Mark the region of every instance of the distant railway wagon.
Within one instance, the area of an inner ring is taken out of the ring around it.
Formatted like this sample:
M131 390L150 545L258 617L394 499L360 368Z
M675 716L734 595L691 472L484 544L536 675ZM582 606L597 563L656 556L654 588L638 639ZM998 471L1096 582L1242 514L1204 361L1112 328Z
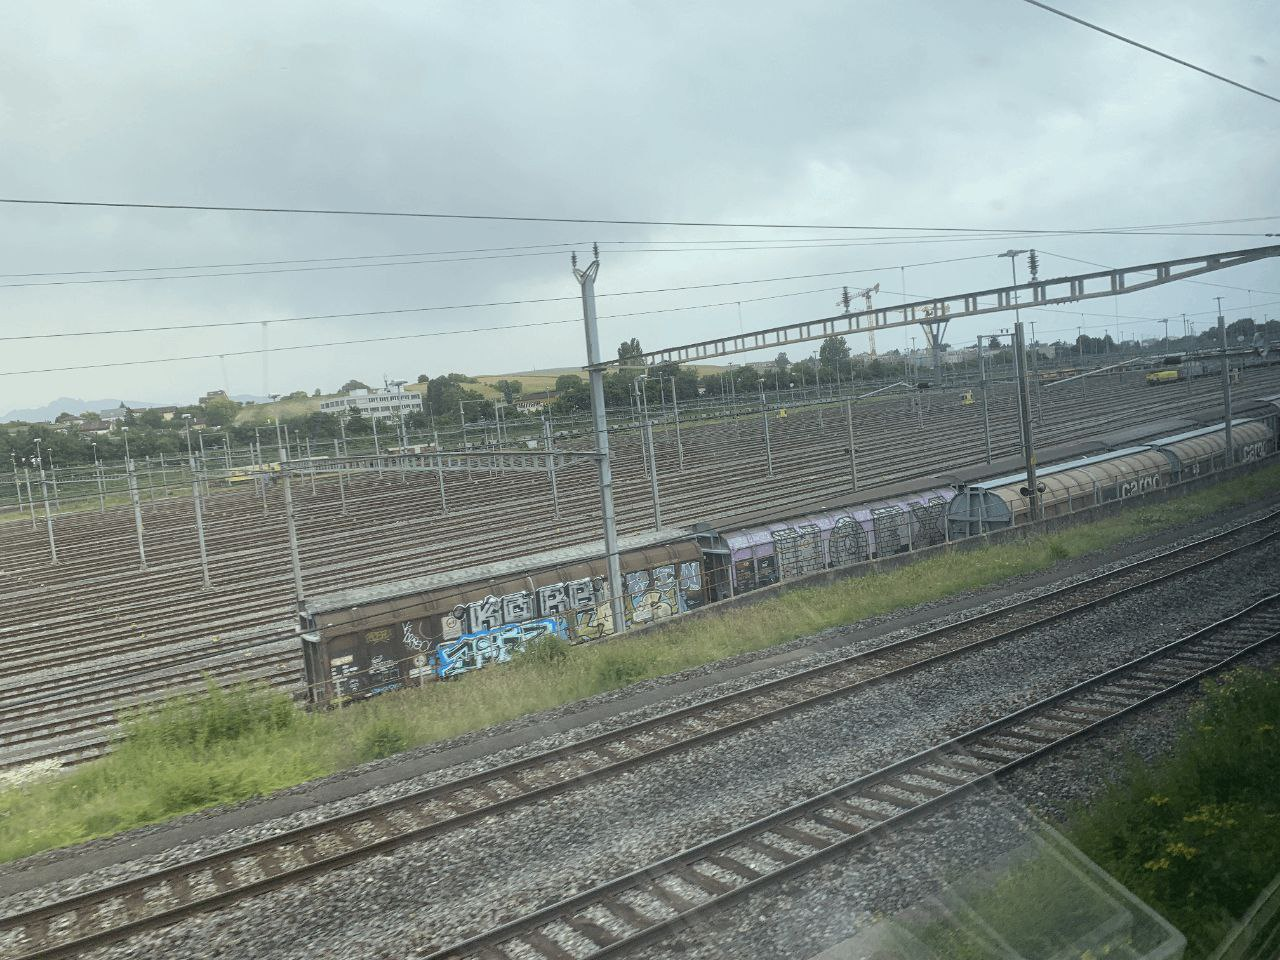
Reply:
M828 568L860 562L944 542L946 535L944 527L946 504L956 494L948 487L936 487L818 512L791 520L773 522L729 532L721 537L730 561L730 581L735 594Z
M1227 464L1225 427L1219 425L1173 435L1144 444L1045 467L1037 471L1037 484L1044 516L1051 519L1086 507L1134 497L1223 469ZM958 539L1029 522L1031 501L1025 472L965 485L950 502L947 515L948 539ZM1276 416L1260 419L1233 419L1233 463L1252 463L1276 452Z
M280 473L282 465L278 462L269 462L271 463L255 464L238 468L227 476L227 482L231 484L243 483L253 481L265 476L269 476Z
M1041 382L1051 382L1066 379L1077 376L1084 372L1079 368L1055 368L1039 372L1038 376Z
M301 632L310 698L316 704L331 704L431 681L447 680L490 664L504 662L546 637L577 644L614 633L603 547L599 542L381 586L343 591L307 600L301 612ZM960 470L952 475L899 482L825 498L785 519L775 519L776 506L755 507L759 514L721 515L713 522L625 537L620 543L624 613L629 627L661 621L714 601L834 569L1000 530L1031 521L1026 476L1010 461ZM1228 464L1225 424L1170 417L1157 424L1124 430L1046 451L1037 479L1046 518L1135 497L1222 470ZM1232 420L1232 464L1252 463L1276 454L1280 395L1242 405L1243 416Z

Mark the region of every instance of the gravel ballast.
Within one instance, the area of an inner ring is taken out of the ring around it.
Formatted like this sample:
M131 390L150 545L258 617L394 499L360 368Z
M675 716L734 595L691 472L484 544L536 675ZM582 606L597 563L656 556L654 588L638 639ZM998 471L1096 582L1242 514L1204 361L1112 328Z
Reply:
M1280 562L1280 547L1269 545L1172 584L1161 585L956 661L940 664L710 745L646 764L635 770L384 856L98 952L98 956L152 955L289 957L408 956L412 947L448 943L529 908L553 901L876 768L1154 647L1239 608L1274 587L1266 572ZM1116 751L1102 751L1090 761L1098 780L1115 767ZM753 938L753 950L707 956L806 956L804 952L769 953ZM348 803L365 803L404 792L417 784L399 784ZM649 707L661 711L710 694L705 690ZM916 876L907 859L895 856L889 874ZM960 831L935 829L923 834L944 846ZM34 901L33 893L9 897L6 911ZM781 911L772 908L757 931L776 927ZM1062 790L1041 784L1030 791L1058 797ZM810 658L774 668L789 672L815 661ZM750 900L724 916L751 915ZM1018 777L1038 775L1041 763L1009 781L1016 792ZM852 647L816 654L817 658L846 655ZM465 771L454 768L432 775L450 779ZM190 851L174 848L165 859L186 857ZM759 682L759 673L729 683ZM833 929L824 933L828 940L847 934ZM1062 779L1051 764L1045 777ZM255 830L272 831L279 825L258 825ZM867 896L881 887L863 884Z

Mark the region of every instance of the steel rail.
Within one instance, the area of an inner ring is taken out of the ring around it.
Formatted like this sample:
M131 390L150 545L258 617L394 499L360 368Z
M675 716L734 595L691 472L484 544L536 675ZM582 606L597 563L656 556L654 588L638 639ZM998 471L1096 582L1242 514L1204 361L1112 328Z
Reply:
M1280 639L1280 594L1274 594L1217 622L946 741L702 843L462 941L432 951L423 960L506 957L498 946L523 939L524 956L539 955L559 960L607 957L645 946L746 895L800 873L939 808L1077 738L1211 674L1252 651ZM653 918L617 896L623 892L644 894L652 903L666 903L671 916ZM570 951L542 931L556 923L568 928L589 948ZM620 935L582 914L598 905L629 933ZM753 848L778 866L760 870L744 862L743 848ZM682 890L701 890L701 903L672 889L679 882ZM899 810L887 814L867 804L867 799ZM695 868L704 864L719 868L715 874ZM1222 642L1233 628L1243 636Z
M21 954L20 958L53 957L114 940L351 863L404 843L456 829L468 823L579 786L588 781L736 733L1008 639L1139 590L1204 567L1279 538L1280 528L1260 537L1059 610L1018 623L1016 613L1033 611L1054 600L1079 594L1251 530L1280 515L1275 513L996 611L991 611L857 654L675 710L452 781L251 842L0 919L0 933L50 924L55 918L117 900L140 900L142 891L205 871L227 874L214 894L124 922L49 949ZM236 884L226 869L230 863L252 857L280 858L276 850L413 807L443 804L449 815L412 829L393 830L390 835L271 873L253 882ZM532 785L519 780L543 774L557 764L568 766L567 776L554 772L552 782ZM688 729L686 723L717 713L724 715L709 729ZM963 632L995 621L997 632L965 640ZM899 664L892 657L923 647L928 655ZM498 798L495 785L505 781L518 786L516 794ZM954 635L963 641L937 652L936 644ZM887 669L876 670L875 660L887 660ZM639 743L646 737L658 739L657 746ZM481 799L460 799L468 790ZM732 714L746 705L747 717ZM823 678L834 678L834 685L822 686ZM998 623L1015 615L1013 625ZM852 677L839 676L853 667ZM675 728L663 737L662 727ZM595 751L594 761L583 758Z
M142 642L123 647L117 643L108 648L100 648L95 645L94 651L86 651L86 656L92 654L95 664L100 656L105 655L108 649L122 652L128 649L135 649L146 650L154 647L154 643L148 642ZM69 665L62 661L62 657L49 661L49 667L58 666L61 668L59 672L63 674ZM244 622L248 624L262 621L246 618ZM250 660L246 662L246 666L252 666L256 661ZM255 641L252 645L260 645L262 641ZM135 668L130 665L127 669L131 671ZM4 698L0 695L0 704L2 704ZM287 617L282 617L282 620L287 622ZM21 675L27 675L24 670ZM271 640L274 636L266 638ZM20 674L14 673L15 677ZM148 661L145 663L150 663L153 661ZM339 571L335 571L335 576L338 572Z

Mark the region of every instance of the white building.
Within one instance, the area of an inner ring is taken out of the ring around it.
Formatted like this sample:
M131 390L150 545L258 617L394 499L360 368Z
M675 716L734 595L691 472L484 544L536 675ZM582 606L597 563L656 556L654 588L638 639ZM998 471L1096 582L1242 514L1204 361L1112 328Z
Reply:
M397 418L402 414L420 412L423 408L422 396L418 393L389 390L371 390L357 389L346 395L321 402L321 412L334 413L346 417L356 410L364 417L383 419Z

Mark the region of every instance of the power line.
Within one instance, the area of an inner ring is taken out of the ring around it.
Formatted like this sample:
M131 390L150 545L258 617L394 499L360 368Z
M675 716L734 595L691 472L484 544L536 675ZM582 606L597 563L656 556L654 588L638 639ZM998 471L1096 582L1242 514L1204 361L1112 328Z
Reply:
M226 269L245 267L330 263L353 260L378 260L411 257L426 257L518 251L584 246L591 241L579 240L495 247L339 256L157 266L15 273L0 273L0 279L16 279L107 274ZM598 240L601 247L649 244L686 245L713 245L720 244L751 245L781 243L843 246L845 240L854 239L876 242L878 238L813 237L809 238L711 238L695 239L651 238L640 240ZM1280 216L1218 219L1118 228L1113 229L1144 235L1153 230L1226 225L1280 220ZM899 239L931 240L944 238L937 234L924 233L917 236ZM995 236L1004 240L1004 235L982 233L983 238ZM1257 234L1241 233L1229 235L1252 236ZM1016 239L1018 234L1008 234L1007 238Z
M10 371L0 371L0 377L113 368L245 356L257 356L263 353L290 352L313 349L361 345L458 335L579 323L580 318L467 328L458 330L436 331L294 345L161 358L137 359ZM1186 314L1189 316L1216 315L1216 309ZM1066 327L1044 332L1070 332ZM1280 302L1279 300L1254 305L1269 306ZM1100 324L1090 329L1106 329L1107 324ZM1132 318L1157 322L1156 318ZM1071 311L1046 311L1058 313L1071 313ZM1109 316L1104 314L1092 314L1096 316ZM1247 308L1229 308L1233 310Z
M227 269L245 267L329 263L352 260L376 260L409 257L443 256L530 250L550 248L570 248L583 245L584 241L439 251L425 251L371 255L354 255L316 258L263 260L208 264L185 264L181 265L36 272L0 274L0 279L42 278L46 277L195 270Z
M269 207L109 201L60 200L27 198L0 198L0 203L16 205L154 210L378 217L493 222L551 223L629 226L699 227L749 229L867 230L889 232L922 231L952 233L1089 234L1106 234L1114 231L1114 227L1081 230L920 226L844 225L799 223L699 221L663 221L655 220L532 216L329 208Z
M1280 103L1280 98L1253 88L1154 48L1048 5L1040 0L1023 0L1029 4L1125 43L1195 71L1276 103Z
M495 331L578 323L578 318L563 320L555 320L468 328L459 330L437 331L305 344L162 358L135 359L14 371L0 371L0 377L121 367L245 356L255 356L265 353L287 352L331 347L359 345Z
M37 280L0 284L0 288L19 288L149 282L393 267L561 255L575 244L562 244L560 249L505 253L469 257L455 256L441 258L397 260L390 262L335 263L316 260L278 261L279 263L320 264L311 266L287 266L268 269L236 270L212 273L172 274L160 275L167 269L189 269L156 267L91 271L71 271L4 275L0 277L82 276L86 274L145 272L153 275L133 277L108 276L83 279ZM916 239L887 239L868 238L845 242L809 241L771 245L703 247L692 250L682 247L655 247L611 250L613 254L716 252L750 252L797 249L818 250L870 246L882 247L904 245L1026 239L1030 234L982 234L973 236L954 235ZM1265 237L1273 234L1249 232L1163 232L1141 231L1121 234L1113 231L1109 236L1172 237ZM375 260L380 258L369 257L324 258L329 261L346 260ZM1075 234L1035 234L1036 238L1048 236L1070 236ZM411 257L417 254L389 254L382 257ZM736 244L740 241L719 241Z
M427 306L359 312L296 316L261 320L214 321L194 324L182 324L86 331L73 331L1 336L0 342L60 339L84 336L96 336L258 326L267 323L276 324L320 320L349 319L416 313L532 305L537 304L578 301L578 296L564 296L516 300ZM760 283L785 282L897 270L901 267L912 268L988 258L986 254L937 260L889 267L869 268L777 277L752 279L639 290L598 293L598 297L623 297L749 285Z
M1 371L0 377L30 374L111 368L134 365L144 365L241 356L255 356L265 353L285 352L341 346L361 345L414 339L568 324L582 322L576 317L571 319L545 321L466 328L461 330L438 331L295 345L260 348L256 349L174 357L139 359L16 371ZM603 316L599 319L615 319L724 306L737 303L752 303L833 291L840 288L831 287L716 303L658 309ZM577 300L576 296L556 299Z

